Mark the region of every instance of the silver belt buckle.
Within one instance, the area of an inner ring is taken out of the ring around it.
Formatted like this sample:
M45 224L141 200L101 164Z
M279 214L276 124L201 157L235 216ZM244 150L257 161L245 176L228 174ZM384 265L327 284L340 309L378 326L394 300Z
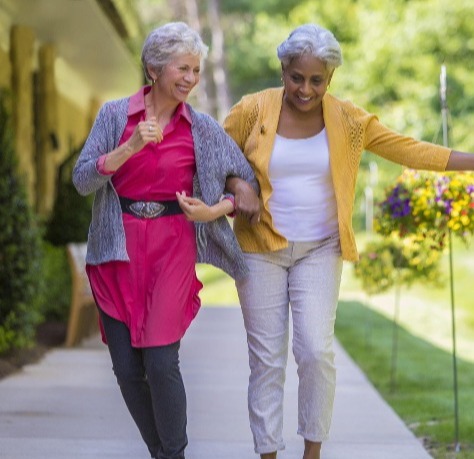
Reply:
M137 216L144 218L155 218L161 215L166 209L165 205L158 202L149 202L137 201L130 205L129 207L133 212Z

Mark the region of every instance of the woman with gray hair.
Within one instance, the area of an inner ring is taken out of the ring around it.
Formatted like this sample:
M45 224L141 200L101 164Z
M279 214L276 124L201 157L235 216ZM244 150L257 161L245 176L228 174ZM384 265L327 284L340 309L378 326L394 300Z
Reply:
M335 373L333 346L334 328L343 260L356 261L358 256L351 222L357 173L362 151L368 150L391 161L413 168L435 170L473 170L474 156L397 134L381 124L375 116L347 101L340 100L327 92L336 68L342 64L341 48L333 33L317 25L307 24L295 29L277 50L281 65L283 87L267 89L244 97L231 109L223 128L234 138L253 168L261 189L261 219L254 227L240 217L235 218L234 229L250 270L250 275L236 281L247 334L250 371L248 398L250 423L256 452L264 459L273 459L284 446L282 434L284 382L288 352L289 312L291 307L293 326L292 348L298 368L298 434L304 438L304 459L320 459L321 444L329 435L335 390Z
M202 287L195 270L196 261L213 264L236 279L248 272L243 256L225 215L235 210L233 196L225 193L226 182L237 177L246 182L244 188L253 186L250 199L240 204L241 213L251 219L258 218L259 204L256 192L258 188L253 172L239 148L214 119L193 109L186 101L191 91L198 84L202 60L208 51L199 35L183 23L169 23L152 31L144 43L142 57L144 71L151 83L130 97L105 103L100 110L73 172L73 182L81 194L95 193L87 246L86 269L99 312L103 341L108 345L115 374L126 404L153 458L166 459L183 459L187 440L186 396L179 365L180 341L200 308L199 292Z

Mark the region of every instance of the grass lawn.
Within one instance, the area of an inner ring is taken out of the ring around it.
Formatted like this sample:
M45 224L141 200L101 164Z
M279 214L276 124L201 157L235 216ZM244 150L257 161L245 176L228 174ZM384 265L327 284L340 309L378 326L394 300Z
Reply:
M345 265L344 270L336 330L337 337L347 351L367 375L377 389L415 434L424 441L426 447L436 459L474 459L474 299L472 287L474 283L474 250L454 241L454 264L458 367L458 400L460 453L452 453L454 437L454 406L450 300L449 282L439 289L420 285L407 289L402 288L400 294L397 334L398 340L396 366L392 365L393 352L394 316L395 295L393 291L370 298L362 292L359 284L352 274L352 264ZM206 265L199 265L198 276L205 285L201 297L203 306L238 306L238 297L233 281L219 270ZM447 255L443 261L443 269L448 280L448 260ZM358 245L363 250L363 242Z
M197 265L197 274L200 281L204 284L204 288L200 293L201 302L203 306L239 306L239 301L237 291L233 279L220 270L209 265Z
M380 295L368 296L362 292L358 281L354 278L352 265L345 266L336 329L337 337L382 395L418 437L423 438L427 448L435 458L474 458L474 299L472 286L474 281L474 249L454 239L453 244L454 296L457 357L459 432L461 451L454 455L452 448L455 437L452 342L452 322L449 277L449 257L446 253L441 261L445 282L440 288L418 284L410 288L400 287L398 301L395 290ZM394 333L398 335L397 358L392 350ZM394 319L397 304L398 308L397 321L399 325L394 332ZM358 243L361 250L364 246L363 241ZM396 363L393 367L392 358Z
M452 449L454 434L454 404L452 358L451 354L412 334L402 327L397 327L398 343L395 364L392 368L394 326L392 321L376 311L359 302L341 301L339 305L336 332L339 341L358 364L381 394L417 436L422 439L427 448L435 458L448 458ZM465 459L474 457L474 363L458 358L459 416L459 439L461 443L461 452L452 457Z

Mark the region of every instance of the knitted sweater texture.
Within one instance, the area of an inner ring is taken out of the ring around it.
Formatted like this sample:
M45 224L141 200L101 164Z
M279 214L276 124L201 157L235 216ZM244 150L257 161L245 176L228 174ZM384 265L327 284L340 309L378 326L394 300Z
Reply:
M129 97L105 103L100 110L75 166L73 172L73 183L80 194L85 195L95 193L92 216L88 237L86 263L94 265L113 260L129 261L126 245L120 202L110 176L102 175L96 169L97 158L117 148L127 122ZM249 182L258 193L258 186L253 171L235 142L229 137L212 117L196 111L188 106L192 120L191 130L195 148L196 172L193 183L193 195L201 199L210 206L218 202L224 192L226 177L231 176L240 177ZM240 248L230 225L224 216L214 221L206 223L195 223L198 251L198 262L208 263L218 267L236 279L247 273L247 268Z
M445 170L451 151L447 148L401 135L389 129L379 122L378 118L351 103L326 94L323 99L323 113L329 146L331 174L336 198L339 232L343 259L357 262L358 256L352 222L356 180L362 153L367 150L393 162L412 168L439 171ZM261 189L262 212L260 224L251 227L245 219L237 218L234 224L234 230L244 252L266 252L279 250L288 246L288 241L274 228L269 208L269 201L272 191L268 168L277 129L282 104L283 88L273 88L245 96L231 110L224 123L224 128L238 144L254 170Z

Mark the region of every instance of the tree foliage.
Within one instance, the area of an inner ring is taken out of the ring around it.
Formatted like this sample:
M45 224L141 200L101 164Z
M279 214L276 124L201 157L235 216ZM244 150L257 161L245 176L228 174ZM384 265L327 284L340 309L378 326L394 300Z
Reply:
M394 0L390 2L375 0L340 0L336 2L322 2L310 0L220 0L220 21L225 33L226 46L227 74L234 102L244 94L267 86L280 84L280 65L276 56L276 48L294 27L307 22L319 23L333 32L342 45L345 64L335 73L331 90L335 95L348 98L379 115L381 119L395 129L429 141L439 141L439 74L441 64L446 64L448 71L449 103L452 120L452 141L457 147L470 151L474 149L474 140L469 138L467 126L473 121L474 87L469 84L474 53L474 11L469 0ZM150 28L170 20L185 20L186 5L195 1L201 14L202 33L207 39L211 35L208 31L214 26L206 20L207 0L139 0L143 20Z
M468 151L474 150L474 142L469 129L474 117L474 87L470 84L474 54L474 11L470 0L394 0L389 2L378 0L340 0L336 2L322 2L311 0L220 0L220 22L225 34L226 69L234 103L245 93L280 84L280 66L275 49L294 27L307 22L319 23L333 32L342 45L344 64L336 73L331 85L331 92L340 97L347 98L369 110L378 114L381 120L395 130L429 141L441 142L440 129L439 76L441 64L446 64L448 73L448 100L451 118L451 141L456 147ZM209 30L213 27L206 18L208 0L139 0L143 21L151 28L170 20L186 20L186 5L195 2L201 15L202 33L211 47Z
M228 24L226 29L229 76L235 101L243 94L266 86L280 84L280 68L275 49L294 27L307 22L319 23L333 32L342 45L344 65L337 70L331 85L331 92L337 96L350 99L355 103L377 114L384 123L396 130L429 141L441 142L440 127L439 77L441 64L446 64L448 73L448 101L451 118L451 141L457 148L469 151L474 150L474 139L467 134L474 117L474 88L470 85L472 62L474 55L474 11L469 5L469 0L396 0L389 2L370 0L343 0L336 2L315 2L311 0L296 2L277 1L256 2L254 7L246 0L230 0L223 3L224 19Z

